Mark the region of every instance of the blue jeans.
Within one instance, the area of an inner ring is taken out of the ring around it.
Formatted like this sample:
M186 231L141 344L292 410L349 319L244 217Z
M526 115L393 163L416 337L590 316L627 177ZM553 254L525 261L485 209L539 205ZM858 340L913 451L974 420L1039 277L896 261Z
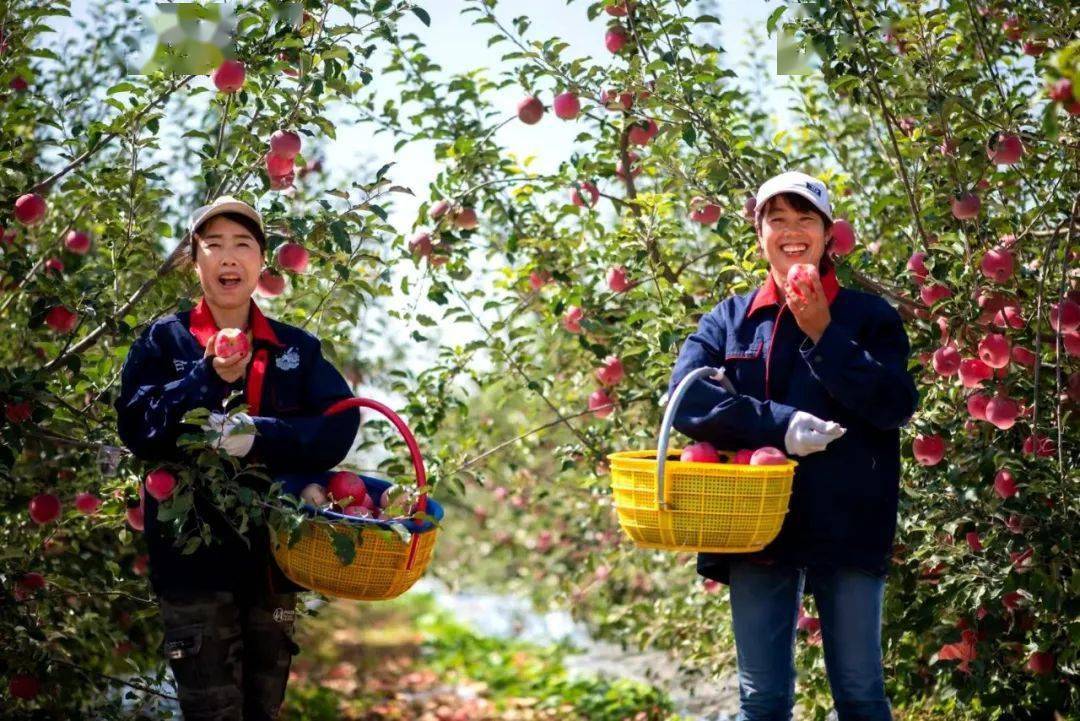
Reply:
M740 702L738 721L789 721L792 716L795 682L794 649L796 623L804 586L807 581L819 613L827 675L839 721L892 721L892 714L884 688L881 645L882 606L885 580L858 569L803 569L780 564L764 565L744 560L731 561L730 596L737 653Z

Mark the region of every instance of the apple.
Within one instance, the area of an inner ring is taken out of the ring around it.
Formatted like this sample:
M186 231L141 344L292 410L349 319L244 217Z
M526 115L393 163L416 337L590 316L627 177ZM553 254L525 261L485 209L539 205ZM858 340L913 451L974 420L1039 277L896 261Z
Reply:
M980 552L983 548L978 532L970 531L966 533L965 539L972 552Z
M612 16L618 17L622 17L626 16L635 3L630 0L617 0L608 4L604 8L606 13Z
M1009 532L1019 536L1023 531L1023 523L1021 518L1015 514L1010 514L1008 518L1005 521L1005 525Z
M972 219L978 216L981 204L979 198L976 194L968 192L955 197L951 201L951 206L952 214L959 220Z
M144 530L144 510L141 504L140 505L127 508L126 513L126 520L133 530L141 532Z
M309 253L304 247L297 243L290 241L279 246L276 253L278 265L287 270L297 273L304 273L307 269L309 261Z
M421 231L415 234L408 239L408 246L410 253L415 256L426 257L430 256L432 249L432 239L428 232Z
M1018 591L1011 591L1003 595L1001 601L1003 606L1010 611L1014 610L1019 606L1023 599L1023 597Z
M989 333L978 343L978 356L988 367L998 369L1008 366L1010 359L1010 344L1008 340L1003 334L995 333Z
M590 394L588 401L588 407L595 417L600 418L606 418L613 412L613 400L604 389L599 389Z
M31 418L32 412L32 408L29 402L23 401L13 401L5 404L5 417L7 421L13 424L20 424L25 422Z
M960 354L955 345L949 344L934 351L932 359L933 368L939 375L946 376L950 376L958 372L960 366L961 360Z
M250 345L246 333L240 329L234 328L227 328L219 331L215 336L214 350L213 351L214 355L223 358L229 358L235 355L246 355L250 349Z
M269 141L270 155L275 156L293 161L297 155L301 152L302 142L300 136L295 132L290 130L280 129L272 134Z
M9 682L9 692L12 697L24 700L32 700L41 692L41 684L38 678L29 674L17 674L12 676Z
M31 226L41 222L44 218L48 209L45 200L41 195L34 193L21 195L15 202L14 209L15 219L20 223L27 226Z
M77 510L84 515L93 515L99 510L102 504L102 500L93 494L86 492L79 492L76 496L74 504Z
M584 314L583 310L577 306L570 306L565 313L562 319L562 326L568 331L574 333L579 333L582 331L580 322Z
M240 90L243 85L245 80L246 72L244 64L236 60L225 60L218 68L213 71L211 78L215 86L220 92L227 93L234 93Z
M1011 15L1002 22L1001 28L1004 34L1009 41L1016 41L1020 39L1022 35L1021 24L1017 15Z
M788 288L793 294L800 298L805 298L802 288L812 289L820 279L818 268L814 265L805 263L796 263L789 268L786 276Z
M831 250L835 255L842 256L849 254L854 250L855 244L855 233L850 223L843 219L837 219L832 226L832 241Z
M634 100L633 94L629 92L620 92L611 88L602 93L601 102L607 110L618 110L629 111L632 109Z
M172 473L163 468L157 468L149 473L145 480L146 491L154 498L160 502L165 500L172 496L176 485L176 480Z
M915 280L917 284L922 285L928 277L929 271L925 264L927 253L919 251L912 254L907 263L907 269Z
M601 384L607 386L612 386L617 384L624 378L624 369L621 361L616 355L610 355L605 358L602 366L596 370L595 375Z
M1027 668L1038 675L1045 675L1049 674L1054 670L1055 662L1055 658L1053 654L1043 651L1036 651L1031 654L1027 663Z
M531 271L529 278L529 282L530 286L534 291L538 291L552 281L552 275L546 271Z
M16 581L13 590L13 594L16 600L20 602L24 601L34 596L36 592L46 587L46 582L45 578L41 573L35 572L27 572Z
M616 54L620 52L626 45L629 41L629 37L625 28L618 24L614 24L605 34L605 45L609 52Z
M641 167L636 164L639 158L637 154L633 152L627 152L627 159L629 163L631 177L635 177L639 175L641 171ZM623 180L627 180L626 170L621 159L617 162L615 172L618 177Z
M285 278L280 274L268 268L263 270L260 274L257 286L257 290L261 296L269 298L280 296L284 292L285 286Z
M968 397L966 402L968 413L972 418L983 421L987 420L986 415L986 409L990 401L990 397L984 394L976 393Z
M627 279L627 269L623 266L615 266L610 269L607 276L607 283L610 290L617 293L621 293L625 292L631 288L633 284Z
M272 178L276 177L279 178L287 176L294 172L294 158L282 156L271 152L266 154L264 159L268 174Z
M927 466L935 466L943 459L945 451L945 443L941 436L936 434L928 435L918 434L913 441L913 454L916 460L920 465Z
M149 570L149 559L147 554L140 554L133 560L131 568L133 573L138 576L145 576Z
M920 298L925 305L932 306L938 302L952 296L953 294L952 290L943 284L935 282L933 283L924 283L920 289Z
M555 115L559 118L565 120L572 120L576 118L581 111L580 101L576 93L568 91L556 95L553 102L553 107Z
M443 216L451 208L449 201L445 200L438 200L429 208L428 213L429 218L433 220L437 220Z
M743 465L747 465L749 464L754 452L752 449L739 449L734 455L731 460L731 464Z
M636 121L630 125L627 136L630 144L643 146L646 145L658 134L658 127L656 123L653 119L649 118L642 121Z
M51 273L57 275L62 275L64 270L63 262L58 258L53 257L46 260L44 264L44 268L47 273Z
M54 495L50 493L39 493L32 498L28 504L29 514L32 520L39 525L43 525L51 522L58 518L61 512L61 504L59 499Z
M1035 38L1032 38L1025 40L1022 46L1022 52L1026 55L1037 57L1042 55L1047 50L1047 45Z
M1048 89L1048 94L1051 100L1063 103L1069 103L1074 101L1073 87L1071 81L1067 78L1061 78L1050 85Z
M910 136L917 125L916 120L912 117L908 116L901 119L898 123L899 128L905 135Z
M784 453L775 447L767 446L754 450L749 460L749 465L757 466L760 465L784 465L788 463L788 459Z
M982 381L989 380L995 372L978 358L966 358L960 362L960 381L965 388L977 388L982 385Z
M353 504L345 507L342 511L344 515L362 518L371 518L375 516L374 512L371 509L364 505L358 504Z
M1014 302L1007 302L998 312L994 314L993 321L995 326L1002 328L1008 327L1015 329L1020 329L1024 328L1026 324L1020 312L1019 306Z
M709 463L719 463L720 459L719 455L714 446L707 442L700 442L690 445L682 450L680 460L684 462Z
M995 493L1002 499L1008 499L1017 493L1017 488L1015 480L1011 472L1005 469L999 469L995 475L993 485Z
M947 157L954 157L956 153L957 147L956 143L952 138L946 137L940 144L938 149L940 154Z
M350 499L354 505L362 504L367 495L366 486L363 481L357 474L347 471L338 471L331 476L327 485L328 495L336 502Z
M599 197L599 191L593 183L586 181L575 185L571 190L570 194L571 202L578 207L594 207L598 201ZM585 200L581 191L588 195L589 199Z
M700 196L695 196L691 201L690 205L691 211L691 219L696 222L706 225L713 225L719 220L721 213L721 207Z
M987 148L987 153L991 162L996 165L1012 165L1019 161L1025 151L1021 139L1014 134L995 132L990 138Z
M551 549L554 544L554 537L552 532L545 530L538 534L535 546L535 550L540 553L545 553L551 550Z
M478 221L475 209L470 207L464 207L454 214L453 221L454 225L459 228L465 230L472 230L478 227Z
M982 258L980 266L982 273L989 279L999 284L1005 283L1013 274L1014 268L1014 261L1012 253L1003 248L999 247L987 251Z
M273 190L285 190L293 187L295 177L295 173L289 173L285 175L275 176L269 176L269 187Z
M744 202L743 211L743 215L746 220L751 223L754 223L755 219L755 214L757 202L755 196L748 196Z
M15 92L25 92L29 86L27 80L20 75L16 75L10 82L9 85Z
M1061 333L1061 341L1065 348L1065 352L1074 358L1080 356L1080 333L1074 331L1070 331L1067 333Z
M1056 331L1064 333L1075 331L1080 327L1080 304L1066 298L1051 307L1049 320L1052 328Z
M83 232L72 230L67 235L64 242L66 249L70 252L77 255L85 255L89 251L91 243L89 235Z
M541 119L545 111L543 104L536 96L530 95L520 101L517 106L517 116L524 124L531 125L538 123Z

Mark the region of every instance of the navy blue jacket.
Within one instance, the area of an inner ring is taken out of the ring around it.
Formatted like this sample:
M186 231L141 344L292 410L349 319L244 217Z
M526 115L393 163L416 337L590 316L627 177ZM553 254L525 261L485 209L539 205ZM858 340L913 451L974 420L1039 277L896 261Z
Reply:
M243 460L265 464L270 475L314 473L331 469L346 456L355 439L360 417L356 408L327 418L319 414L329 405L353 394L341 374L322 356L319 339L304 330L266 318L252 301L249 324L253 337L253 358L245 379L228 385L213 369L211 359L203 359L205 344L218 329L204 300L192 310L165 317L153 323L131 347L122 371L120 393L116 403L119 436L136 457L149 462L187 463L176 443L180 434L202 432L198 427L180 423L186 412L198 408L221 410L228 394L244 390L257 433L252 450ZM259 588L278 593L298 590L273 562L265 526L252 527L247 533L250 549L208 500L196 496L195 506L200 516L212 526L215 543L184 556L157 519L158 502L145 493L145 536L149 550L151 584L157 593L179 590L216 590L247 594ZM266 482L252 475L244 477L246 485L266 491ZM297 495L301 488L291 487L285 490Z
M916 410L918 394L908 368L909 343L899 314L879 296L839 287L831 267L821 277L830 305L831 322L815 345L802 331L787 307L782 305L771 274L762 288L724 300L701 318L698 329L682 345L671 379L669 394L690 371L703 366L724 367L736 390L735 396L710 379L700 379L688 390L675 414L675 428L697 441L707 441L724 450L773 446L786 451L784 438L791 417L797 409L843 425L848 432L822 451L799 458L789 510L778 537L761 551L739 557L804 566L815 565L853 566L881 576L887 575L895 530L900 470L899 430ZM729 582L728 562L733 554L701 554L697 557L699 574L725 583Z

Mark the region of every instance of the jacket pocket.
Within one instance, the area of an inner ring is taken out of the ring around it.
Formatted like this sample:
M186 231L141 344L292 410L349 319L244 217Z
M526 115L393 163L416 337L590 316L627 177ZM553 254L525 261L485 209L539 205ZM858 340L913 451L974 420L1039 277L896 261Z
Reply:
M176 660L197 657L203 646L204 624L192 624L189 625L166 629L164 636L164 653L167 659Z

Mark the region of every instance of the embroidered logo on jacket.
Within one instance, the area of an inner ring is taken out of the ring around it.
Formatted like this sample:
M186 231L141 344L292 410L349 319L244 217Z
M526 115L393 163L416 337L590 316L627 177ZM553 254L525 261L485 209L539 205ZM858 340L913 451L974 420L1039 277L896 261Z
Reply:
M286 351L279 356L276 361L276 366L281 370L286 371L294 369L299 366L299 355L296 347L289 347Z
M174 359L174 367L177 372L183 372L187 366L188 366L189 362L184 360L178 359Z

